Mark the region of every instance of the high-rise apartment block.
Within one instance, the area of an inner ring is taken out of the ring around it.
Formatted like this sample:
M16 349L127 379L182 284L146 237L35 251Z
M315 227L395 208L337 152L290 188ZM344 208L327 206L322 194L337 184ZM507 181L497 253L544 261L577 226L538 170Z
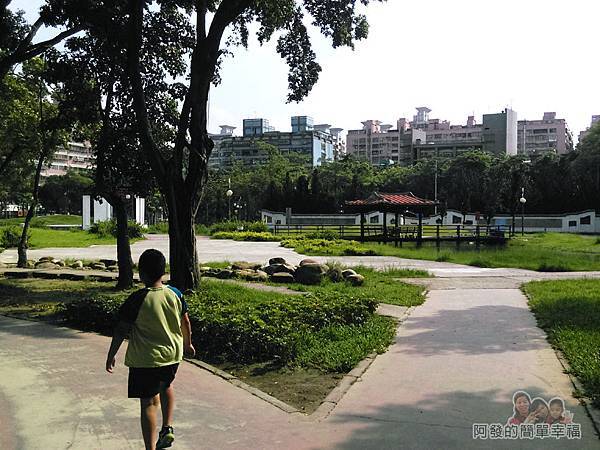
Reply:
M592 118L590 126L585 130L580 132L578 140L580 142L587 136L591 129L596 123L600 122L600 115L593 115Z
M64 147L57 150L54 154L52 159L48 165L42 169L41 176L46 177L54 175L59 176L65 175L70 170L86 171L92 169L94 164L94 158L90 143L68 142Z
M305 157L307 164L314 167L328 161L333 161L336 151L341 151L343 147L340 135L342 129L332 128L328 125L313 125L313 119L307 116L293 116L291 120L292 132L281 132L274 129L266 119L244 119L243 124L243 136L233 136L234 127L228 126L221 126L221 134L211 135L215 146L209 160L209 168L226 168L238 163L248 166L253 166L262 164L268 160L269 154L261 143L269 144L275 147L283 154L297 154Z
M450 122L437 119L429 119L430 108L420 107L410 123L404 118L399 119L395 130L392 125L383 124L378 120L370 120L363 122L363 130L349 130L347 138L347 153L361 159L365 159L376 165L398 164L403 165L410 165L421 159L435 157L454 157L467 151L482 150L495 154L516 154L517 150L516 135L517 117L514 111L507 109L497 114L484 114L482 124L476 124L474 116L469 116L466 125L451 125Z
M573 138L565 119L556 119L556 112L545 112L541 120L522 120L518 122L518 134L517 141L519 154L531 156L541 155L550 152L554 152L558 154L564 154L573 150Z

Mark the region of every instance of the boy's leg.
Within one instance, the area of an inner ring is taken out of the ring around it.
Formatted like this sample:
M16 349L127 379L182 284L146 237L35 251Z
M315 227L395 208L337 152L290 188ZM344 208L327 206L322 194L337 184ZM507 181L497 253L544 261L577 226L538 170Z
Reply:
M161 381L160 396L160 401L162 413L162 426L164 427L173 425L173 415L175 399L173 386L171 385L165 388L165 383Z
M157 415L159 403L159 396L158 394L150 398L140 398L141 414L141 428L146 450L155 450L155 445L157 438L156 428L157 426Z

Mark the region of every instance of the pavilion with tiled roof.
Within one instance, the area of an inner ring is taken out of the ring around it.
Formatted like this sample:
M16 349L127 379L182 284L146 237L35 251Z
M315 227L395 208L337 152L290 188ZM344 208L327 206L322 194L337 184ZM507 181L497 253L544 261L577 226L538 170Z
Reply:
M408 212L415 213L419 219L419 236L422 236L422 221L423 213L439 204L438 202L421 198L416 196L410 192L400 193L383 193L375 192L365 199L349 201L345 202L344 212L352 212L361 214L361 238L364 238L364 232L365 214L371 212L377 211L383 213L383 234L387 237L387 214L392 212L395 216L395 223L397 228L399 216L404 215Z

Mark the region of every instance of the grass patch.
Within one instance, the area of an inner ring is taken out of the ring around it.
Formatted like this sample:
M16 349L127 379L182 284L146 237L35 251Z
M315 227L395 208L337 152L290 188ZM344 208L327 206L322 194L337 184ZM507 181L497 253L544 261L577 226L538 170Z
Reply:
M565 355L572 372L581 382L585 390L585 395L589 397L596 407L600 407L600 280L562 280L554 281L531 282L525 285L523 289L529 297L529 304L537 319L539 326L545 330L551 344Z
M60 248L69 247L87 247L93 245L109 245L116 244L116 239L111 236L100 236L86 231L73 229L67 230L60 230L44 228L31 228L31 239L29 243L29 249L56 247Z
M31 224L32 227L42 227L50 225L72 225L70 226L82 225L82 216L74 215L50 215L46 216L37 216L32 219ZM18 218L0 219L0 226L12 225L16 225L24 223L24 217L16 217Z
M269 232L254 232L250 231L238 232L230 232L223 231L212 234L212 239L218 239L240 241L267 242L272 242L279 241L278 237Z
M378 303L382 303L407 307L421 305L425 299L425 288L417 285L402 283L401 278L421 278L431 276L426 271L406 269L387 269L381 271L361 266L351 268L366 278L363 286L354 286L345 281L334 282L327 278L317 285L305 285L297 283L269 283L278 286L286 286L291 289L302 292L323 293L339 293L351 296L363 296L376 299Z
M507 246L482 246L476 250L475 245L463 244L458 250L455 244L443 243L439 249L432 243L425 244L418 248L415 243L406 243L401 247L395 247L391 244L361 243L352 241L313 239L284 239L281 244L307 255L342 256L354 254L361 255L375 255L448 262L494 268L501 267L526 269L540 271L579 271L600 270L600 246L596 245L599 239L591 236L562 233L537 233L516 237L508 241Z

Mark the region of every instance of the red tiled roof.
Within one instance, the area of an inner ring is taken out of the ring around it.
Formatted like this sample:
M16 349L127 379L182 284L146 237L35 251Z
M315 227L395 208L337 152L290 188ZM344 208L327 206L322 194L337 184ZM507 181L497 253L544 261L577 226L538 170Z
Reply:
M370 196L367 199L350 201L346 202L346 206L373 206L377 205L400 206L425 206L436 205L435 201L420 198L415 196L411 193L379 193L375 192Z

